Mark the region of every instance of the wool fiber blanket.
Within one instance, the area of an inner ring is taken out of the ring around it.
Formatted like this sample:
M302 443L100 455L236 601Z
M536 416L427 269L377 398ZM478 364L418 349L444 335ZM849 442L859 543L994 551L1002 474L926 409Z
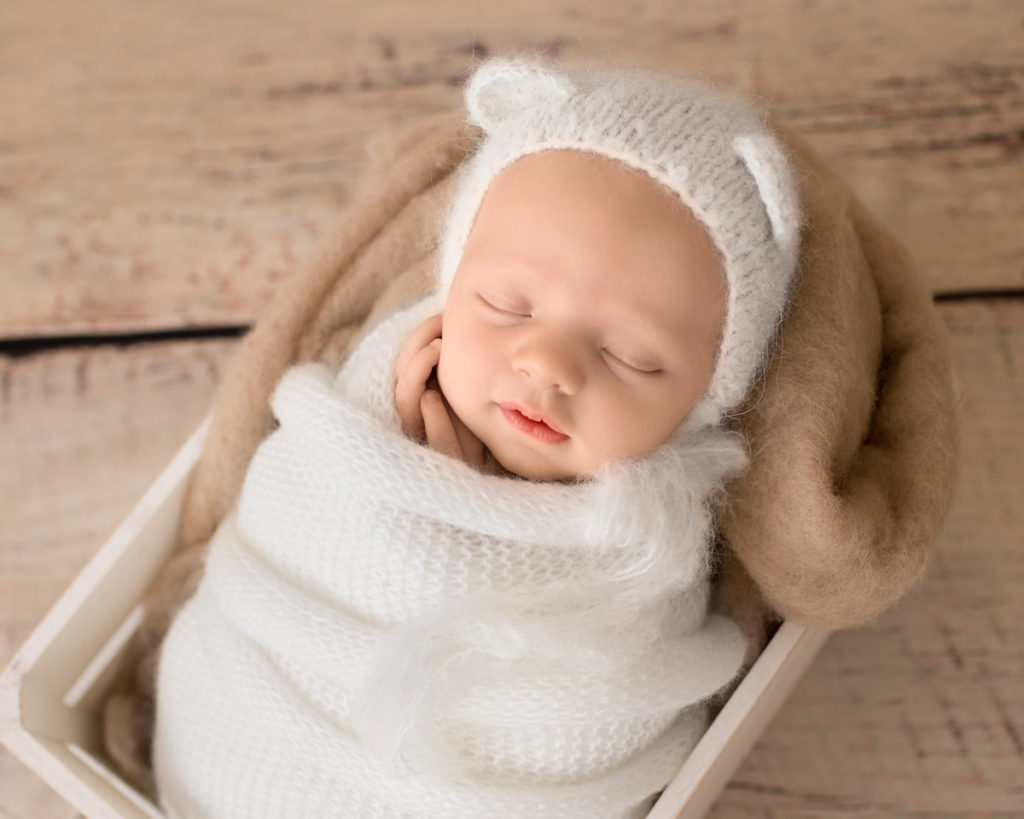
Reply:
M431 306L422 304L384 323L366 339L337 377L321 364L303 365L286 373L271 401L279 427L259 448L250 466L237 509L220 527L211 546L204 580L171 627L160 662L155 749L157 785L170 815L190 819L202 817L624 817L645 814L655 793L667 784L706 725L706 701L737 673L747 644L739 628L722 616L708 614L710 525L707 497L746 463L737 436L720 431L693 433L646 456L579 483L542 483L480 473L403 436L393 405L393 360L399 344Z

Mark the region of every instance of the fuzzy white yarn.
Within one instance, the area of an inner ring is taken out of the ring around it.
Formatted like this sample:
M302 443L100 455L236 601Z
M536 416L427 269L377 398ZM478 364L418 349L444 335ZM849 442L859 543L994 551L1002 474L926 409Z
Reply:
M545 484L483 474L403 437L393 404L393 359L402 339L436 304L422 303L380 325L335 378L315 364L286 373L272 401L280 426L260 447L249 470L237 510L216 533L200 587L175 620L163 647L159 670L154 763L163 806L178 819L242 817L641 817L686 756L705 726L705 700L733 677L741 662L745 641L730 620L708 613L709 494L745 463L743 448L732 435L712 429L678 437L644 458L610 467L594 480L573 484Z
M705 226L722 255L729 288L727 312L718 359L709 390L689 416L688 428L716 425L743 400L760 369L786 305L797 262L801 217L796 185L784 153L757 114L747 104L697 82L636 71L562 69L530 59L495 58L480 65L464 92L470 121L484 130L485 139L464 169L443 236L439 272L439 293L447 294L482 199L494 178L511 163L526 155L552 149L582 150L614 158L649 175L675 192Z

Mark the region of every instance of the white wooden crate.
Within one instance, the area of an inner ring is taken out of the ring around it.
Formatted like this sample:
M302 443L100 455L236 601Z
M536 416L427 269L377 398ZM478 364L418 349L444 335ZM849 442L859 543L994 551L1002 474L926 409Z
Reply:
M0 741L89 819L163 817L161 811L120 779L105 762L100 735L100 704L120 661L126 643L141 619L140 599L173 550L186 482L202 448L206 427L202 427L187 442L100 551L93 558L26 641L0 677ZM826 631L783 623L649 814L649 819L696 819L703 816L825 641Z

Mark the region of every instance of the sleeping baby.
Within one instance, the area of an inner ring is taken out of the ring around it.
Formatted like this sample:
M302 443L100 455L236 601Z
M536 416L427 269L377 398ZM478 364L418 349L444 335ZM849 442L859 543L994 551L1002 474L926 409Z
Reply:
M639 817L645 814L707 727L708 700L737 674L747 646L737 626L709 610L713 498L747 463L742 439L722 427L755 383L787 301L798 251L799 207L786 159L754 111L703 86L642 73L565 70L526 60L493 60L480 66L465 91L469 115L484 137L463 172L442 236L437 292L374 327L337 374L313 363L286 372L271 401L279 427L260 446L249 467L238 505L214 535L200 587L174 621L159 658L154 764L161 803L171 817Z

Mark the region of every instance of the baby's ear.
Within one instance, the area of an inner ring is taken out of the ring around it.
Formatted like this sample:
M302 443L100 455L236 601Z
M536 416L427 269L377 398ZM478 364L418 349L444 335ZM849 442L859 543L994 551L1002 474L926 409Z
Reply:
M783 253L792 258L796 255L801 221L797 190L784 154L774 139L768 133L737 137L733 143L733 148L746 165L755 181L772 227L774 238Z
M568 76L535 60L498 58L487 61L479 67L470 80L465 91L467 108L472 123L490 131L505 120L537 107L560 103L569 97L574 90L574 85Z

